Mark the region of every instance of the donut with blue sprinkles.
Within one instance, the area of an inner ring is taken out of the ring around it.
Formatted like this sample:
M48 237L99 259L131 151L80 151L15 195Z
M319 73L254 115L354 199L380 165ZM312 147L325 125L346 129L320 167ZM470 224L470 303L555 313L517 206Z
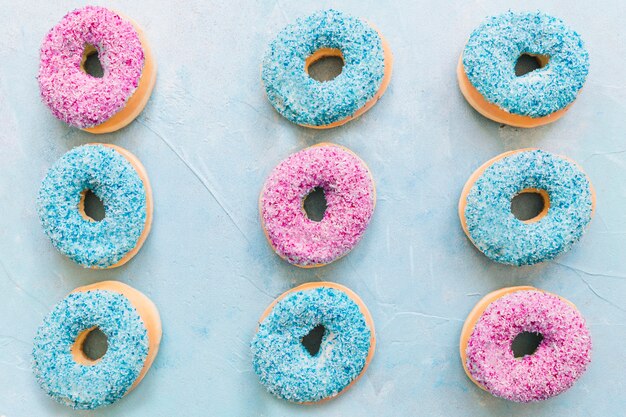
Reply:
M37 205L38 212L44 231L58 250L76 263L85 267L101 269L121 266L133 257L139 250L147 237L151 225L153 206L151 189L145 169L137 158L128 151L118 146L105 144L88 144L73 149L65 154L48 172L42 183L38 196ZM85 193L90 191L101 200L104 206L105 216L101 221L95 221L84 212Z
M284 293L271 304L261 317L257 332L251 344L254 370L268 391L278 397L295 403L308 404L334 398L354 384L365 371L373 356L375 348L375 337L373 321L367 307L355 293L343 286L328 281L304 284ZM316 347L314 342L307 346L305 339L311 336L316 330L320 330L321 341Z
M112 281L105 281L76 289L54 307L38 329L34 339L33 356L33 371L40 386L49 396L61 404L77 409L89 410L112 404L134 389L146 374L157 354L161 336L161 323L157 309L147 297L128 285ZM88 356L84 349L85 338L97 327L107 338L107 347L103 356L95 359Z
M316 12L309 16L300 18L280 31L265 53L262 64L262 79L269 101L280 114L294 123L312 128L330 128L338 126L358 117L371 108L384 93L390 81L393 61L389 46L377 30L365 21L336 10L329 9ZM343 62L342 72L331 81L318 81L309 76L309 65L325 57L340 57Z
M510 11L503 14L487 18L470 36L460 57L457 73L460 89L467 100L479 113L497 122L517 127L533 127L551 123L562 117L577 97L585 82L589 69L589 55L579 34L570 28L560 19L541 12L527 12L519 13ZM516 75L516 65L519 58L525 55L535 59L538 68L524 74Z
M477 248L493 261L517 266L534 264L553 259L558 255L567 251L581 238L595 211L595 192L589 179L579 166L568 158L537 149L522 149L504 153L486 162L471 175L461 194L459 205L459 216L466 235ZM543 198L543 209L535 217L525 220L518 219L511 211L511 199L522 193L535 193Z

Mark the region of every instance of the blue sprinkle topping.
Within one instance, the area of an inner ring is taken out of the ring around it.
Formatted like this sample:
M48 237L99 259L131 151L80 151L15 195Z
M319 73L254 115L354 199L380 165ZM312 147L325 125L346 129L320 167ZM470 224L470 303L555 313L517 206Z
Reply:
M65 154L49 171L43 181L38 197L38 213L44 230L56 248L75 262L85 267L106 268L117 263L136 246L145 226L146 216L146 191L139 175L129 161L114 149L100 145L85 145L73 149ZM82 191L90 189L104 204L106 216L102 221L97 222L86 220L81 216L78 207Z
M147 331L141 318L136 310L126 297L116 292L100 290L93 290L85 292L72 293L54 307L38 330L34 340L33 357L33 370L40 385L48 395L60 403L76 409L92 409L111 404L123 397L140 374L148 354L148 340ZM99 362L90 366L80 364L75 361L70 350L80 333L94 326L98 327L108 337L108 349Z
M290 294L278 302L270 313L260 325L257 333L251 344L254 369L261 381L271 393L281 398L294 402L313 402L336 395L350 384L363 370L370 347L371 332L357 304L343 292L336 289L319 287ZM301 342L302 338L321 323L326 329L319 351L315 356L311 356Z
M463 62L465 71L472 84L485 99L510 113L537 118L549 115L571 104L576 98L586 79L589 68L589 56L578 33L569 28L562 20L540 12L528 13L515 13L510 11L502 15L490 17L471 34L463 53ZM549 56L550 60L546 66L519 77L515 76L515 66L518 59L523 53Z
M592 193L590 183L585 173L581 171L577 165L562 157L540 150L533 150L516 153L499 160L485 170L475 183L468 194L465 215L468 231L472 241L486 256L497 262L514 265L530 265L549 260L566 251L581 237L592 216ZM538 221L531 223L525 223L517 219L511 212L511 199L522 191L529 188L545 190L549 194L550 203L547 215Z
M295 23L284 28L271 43L264 57L262 67L262 78L269 100L279 113L292 122L303 125L322 126L342 120L352 115L374 97L381 85L385 71L382 41L377 31L363 21L333 9L317 12L307 17L297 19ZM331 81L319 82L310 77L305 70L305 60L322 47L342 50L344 65L341 74Z

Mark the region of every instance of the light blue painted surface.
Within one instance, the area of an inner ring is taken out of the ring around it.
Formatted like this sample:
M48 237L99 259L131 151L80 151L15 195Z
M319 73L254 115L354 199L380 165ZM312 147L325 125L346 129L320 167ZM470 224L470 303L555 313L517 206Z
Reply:
M454 69L468 33L485 17L519 5L499 1L449 2L398 0L384 7L380 1L242 1L112 2L108 4L142 23L158 60L159 74L153 97L139 119L119 133L96 137L55 120L40 101L36 79L39 45L46 31L79 2L25 2L0 0L0 263L0 416L289 416L312 415L337 416L623 416L626 408L626 214L626 136L625 132L626 3L619 1L525 1L524 7L558 15L581 33L591 54L591 73L579 99L562 121L529 131L502 127L481 117L467 105L457 88ZM110 408L79 414L54 403L39 389L30 370L32 337L45 314L74 287L106 279L117 279L143 290L159 306L164 326L163 344L156 362L137 390ZM462 232L456 213L457 198L467 177L481 163L502 151L535 145L580 161L597 188L599 209L587 235L569 253L548 264L519 268L495 264L473 248ZM518 405L494 398L474 386L464 374L458 356L458 339L463 320L480 296L502 286L529 284L560 294L576 303L588 321L594 341L594 358L589 370L571 390L541 404ZM266 45L280 28L297 17L329 5L373 21L388 39L396 58L391 86L378 105L359 120L329 131L308 130L288 123L271 108L260 85L260 61ZM355 290L369 306L377 326L378 346L373 362L363 379L342 397L322 405L307 407L292 405L267 395L252 370L249 346L258 317L273 298L294 285L313 280L334 280ZM68 148L96 140L118 144L134 152L146 166L155 194L155 217L152 232L139 255L125 266L111 271L83 270L56 252L40 228L35 209L36 194L45 172ZM368 163L378 184L378 205L368 232L358 247L345 258L323 269L301 270L284 263L269 249L258 221L257 196L269 171L288 154L324 140L348 146Z

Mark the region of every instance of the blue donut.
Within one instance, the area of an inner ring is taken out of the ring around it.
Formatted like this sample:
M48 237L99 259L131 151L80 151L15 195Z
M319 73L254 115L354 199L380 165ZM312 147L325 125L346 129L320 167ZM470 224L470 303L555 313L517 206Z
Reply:
M56 305L46 317L36 333L33 350L33 369L39 385L48 395L61 404L77 409L92 409L112 404L129 392L145 373L156 353L160 339L160 321L156 312L159 334L150 333L141 314L141 310L125 295L114 290L92 289L98 284L76 290ZM87 358L82 350L82 344L87 334L97 326L107 337L108 346L105 355L95 361ZM120 283L113 283L126 292L131 291L145 296L132 288Z
M48 172L42 183L38 197L38 212L44 231L58 250L75 262L85 267L98 268L116 267L126 262L138 251L150 229L152 206L150 186L144 168L134 156L124 149L113 145L91 144L75 148L65 154ZM91 190L103 203L105 211L105 218L98 222L92 220L83 212L84 194L85 190Z
M285 27L270 44L262 62L262 80L269 100L279 113L292 122L309 127L333 127L344 123L358 116L370 108L385 91L391 74L392 61L388 46L380 34L365 21L332 9L317 12L307 17L297 19L295 23ZM331 81L321 82L315 80L308 75L308 65L325 56L340 56L344 63L341 74Z
M580 239L591 219L595 208L595 193L587 176L575 163L565 158L542 150L529 149L507 152L487 162L472 175L465 186L459 204L459 213L464 230L474 245L488 257L496 262L513 265L530 265L549 260L566 251ZM517 219L511 212L511 200L521 192L534 192L543 196L545 209L535 218L525 221Z
M368 311L358 296L346 288L336 284L323 282L303 285L282 295L266 311L260 322L257 333L251 344L254 370L268 391L280 398L297 403L309 403L331 398L339 394L364 372L374 352L375 344L373 323ZM324 335L318 352L314 356L304 347L302 340L310 331L320 325L324 326Z
M589 56L578 33L569 28L562 20L540 12L526 13L516 13L510 11L501 15L490 17L472 32L462 54L462 66L471 84L482 96L488 102L511 114L536 118L548 116L569 106L576 98L586 79L589 68ZM524 54L538 57L541 68L521 76L515 76L515 66L518 58Z

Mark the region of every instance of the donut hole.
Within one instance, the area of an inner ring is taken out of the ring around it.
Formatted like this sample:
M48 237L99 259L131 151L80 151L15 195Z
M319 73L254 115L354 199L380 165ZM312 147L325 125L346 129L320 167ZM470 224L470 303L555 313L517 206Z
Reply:
M550 200L547 191L538 189L525 189L513 197L511 201L511 212L517 219L525 223L533 223L538 221L547 215L550 205Z
M533 54L527 53L522 53L516 62L515 67L515 75L518 77L525 75L534 71L538 69L544 68L549 62L550 58L546 55Z
M306 214L308 219L316 222L320 222L324 217L327 207L327 203L325 195L324 189L320 187L316 187L304 197L303 202L303 208Z
M514 339L511 346L511 350L512 350L515 358L520 358L525 356L534 354L540 345L544 338L542 334L535 332L522 332L517 335Z
M99 54L97 49L94 45L88 44L84 47L81 63L81 69L87 74L93 77L98 78L102 78L104 75L104 70L101 62L99 58Z
M331 48L322 48L315 52L306 59L305 64L305 70L311 78L319 82L331 81L341 74L344 66L343 54L339 49Z
M88 366L94 365L99 362L106 353L108 349L108 339L105 333L101 331L99 327L95 326L85 330L78 335L71 349L72 354L75 361L80 364Z
M100 198L94 193L90 189L86 189L81 192L81 197L79 203L79 211L82 217L86 220L93 222L98 222L103 220L106 216L104 204Z
M302 344L311 356L315 356L319 353L321 346L322 342L326 332L326 328L321 324L319 324L309 331L309 333L302 338L301 341Z

